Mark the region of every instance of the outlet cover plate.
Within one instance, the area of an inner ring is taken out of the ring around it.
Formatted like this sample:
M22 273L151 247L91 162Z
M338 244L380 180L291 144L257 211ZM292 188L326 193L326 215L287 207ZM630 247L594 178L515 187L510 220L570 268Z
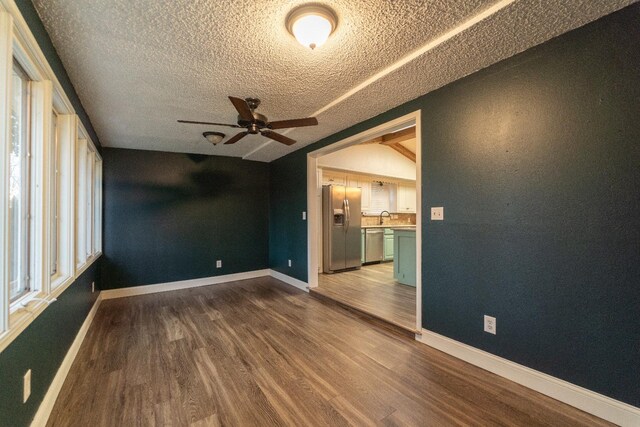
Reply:
M217 260L216 263L216 268L221 268L222 266L222 262L221 260Z
M496 318L491 316L484 315L484 331L492 334L496 335Z
M443 214L444 208L442 207L432 207L431 210L431 220L444 220L444 212Z

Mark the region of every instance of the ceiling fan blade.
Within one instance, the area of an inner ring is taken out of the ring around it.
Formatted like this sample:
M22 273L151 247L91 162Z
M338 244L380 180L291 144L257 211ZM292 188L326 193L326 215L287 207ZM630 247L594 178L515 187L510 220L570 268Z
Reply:
M183 120L177 120L177 122L181 123L194 124L211 125L220 126L224 126L236 128L242 128L241 126L237 125L220 123L208 122L195 121Z
M295 143L296 143L296 141L283 135L270 131L266 130L268 131L262 131L261 134L266 137L287 145L291 145Z
M240 98L234 97L229 96L230 101L231 101L242 119L252 122L254 121L253 115L249 106L245 100Z
M248 132L244 131L246 132L241 132L237 134L224 143L225 145L228 144L233 144L235 143L247 135L248 135Z
M268 127L272 129L280 129L297 127L312 126L318 125L318 120L314 117L309 118L296 119L276 121L268 123Z

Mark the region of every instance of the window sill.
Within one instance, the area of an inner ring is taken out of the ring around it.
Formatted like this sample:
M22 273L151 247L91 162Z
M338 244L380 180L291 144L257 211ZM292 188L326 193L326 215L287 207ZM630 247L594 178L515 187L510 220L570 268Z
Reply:
M6 348L51 304L53 300L57 298L87 269L101 256L101 253L97 253L86 261L84 265L72 276L65 280L48 295L43 295L41 292L33 294L18 301L10 314L10 326L8 330L0 333L0 354ZM44 298L47 302L42 301L35 301L28 305L29 300L33 298ZM21 303L27 303L27 307L23 307Z

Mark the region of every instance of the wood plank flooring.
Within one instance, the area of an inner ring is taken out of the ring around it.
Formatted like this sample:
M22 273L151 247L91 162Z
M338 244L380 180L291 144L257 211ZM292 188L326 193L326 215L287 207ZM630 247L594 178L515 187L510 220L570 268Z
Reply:
M416 288L400 284L393 279L393 263L382 263L363 266L361 269L332 274L320 274L318 282L319 286L310 290L351 307L369 314L408 330L416 332Z
M272 278L266 277L219 285L103 301L61 391L48 423L52 426L135 426L142 425L213 426L220 425L243 426L300 425L308 426L385 425L421 426L476 425L606 425L603 421L407 338L361 320L354 314L333 304L327 304Z

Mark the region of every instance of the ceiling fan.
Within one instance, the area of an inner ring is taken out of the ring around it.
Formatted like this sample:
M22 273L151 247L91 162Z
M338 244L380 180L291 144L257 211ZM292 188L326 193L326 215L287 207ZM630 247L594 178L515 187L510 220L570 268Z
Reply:
M233 144L249 134L258 134L287 145L293 145L296 141L273 131L275 129L281 129L308 126L314 126L318 124L316 117L298 119L284 120L270 122L266 116L265 116L254 111L260 105L260 100L256 98L249 98L243 99L229 96L230 100L238 112L237 125L231 124L183 120L177 120L181 123L213 125L218 126L224 126L236 128L246 128L246 130L237 134L224 143L227 144Z

